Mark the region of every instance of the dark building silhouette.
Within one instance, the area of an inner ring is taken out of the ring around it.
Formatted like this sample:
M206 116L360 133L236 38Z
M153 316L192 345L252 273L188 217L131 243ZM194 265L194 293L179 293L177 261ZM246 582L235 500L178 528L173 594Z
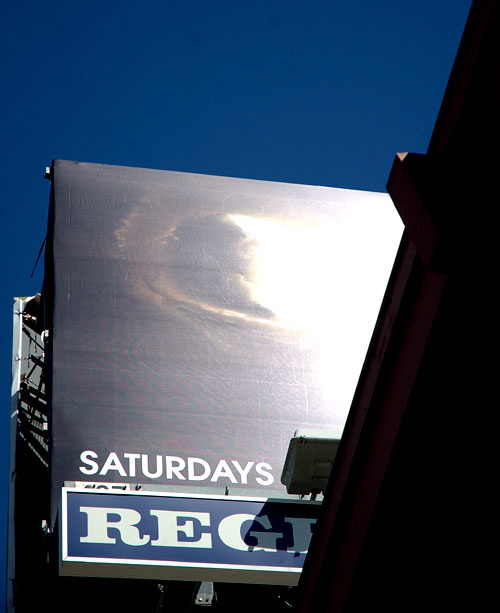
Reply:
M494 0L478 0L473 3L426 155L397 154L386 186L405 224L405 233L353 403L324 502L321 524L313 539L299 586L299 611L329 612L441 610L488 610L481 605L487 580L481 577L486 540L479 536L485 526L484 475L487 464L477 446L487 447L484 434L492 428L495 379L489 376L493 322L491 315L493 269L491 212L498 200L497 179L500 94L500 4Z

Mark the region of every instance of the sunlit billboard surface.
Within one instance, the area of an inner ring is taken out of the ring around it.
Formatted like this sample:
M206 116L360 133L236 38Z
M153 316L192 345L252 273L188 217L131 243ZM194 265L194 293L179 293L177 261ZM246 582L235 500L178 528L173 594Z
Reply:
M289 442L297 428L343 428L401 235L402 225L387 194L62 161L55 161L52 171L53 188L46 255L45 289L46 319L51 341L49 357L50 389L51 467L54 492L66 481L116 482L177 488L210 487L217 494L256 490L276 493L284 490L280 477Z

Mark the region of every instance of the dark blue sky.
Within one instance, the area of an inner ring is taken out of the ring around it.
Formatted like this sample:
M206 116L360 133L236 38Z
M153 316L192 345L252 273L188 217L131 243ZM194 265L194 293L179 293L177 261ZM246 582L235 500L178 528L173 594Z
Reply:
M0 388L4 408L0 432L0 559L4 558L7 492L10 397L12 297L35 294L41 287L43 265L29 278L46 229L49 183L43 179L44 169L55 158L379 191L383 192L394 155L400 151L425 152L472 0L297 1L183 0L104 1L99 3L2 0L0 25L2 58L2 169L4 177L1 210ZM5 599L3 562L0 566L0 598Z

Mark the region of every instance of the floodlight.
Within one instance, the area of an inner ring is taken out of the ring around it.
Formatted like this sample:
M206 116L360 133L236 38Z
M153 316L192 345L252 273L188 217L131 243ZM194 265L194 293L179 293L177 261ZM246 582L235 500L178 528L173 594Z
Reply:
M290 442L281 478L281 482L285 485L289 494L306 495L310 493L314 496L325 490L337 451L342 433L341 429L333 430L322 430L300 429L295 431L294 436Z

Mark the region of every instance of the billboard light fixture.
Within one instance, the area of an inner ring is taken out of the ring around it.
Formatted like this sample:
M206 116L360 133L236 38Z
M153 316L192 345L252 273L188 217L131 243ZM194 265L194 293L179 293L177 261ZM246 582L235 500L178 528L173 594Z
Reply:
M213 582L202 582L197 592L195 599L195 605L200 606L211 606L215 595L214 590L214 586Z
M332 430L300 429L295 431L294 435L290 442L281 478L281 482L285 485L288 494L297 494L303 496L310 494L313 499L325 490L339 445L342 433L341 429Z

